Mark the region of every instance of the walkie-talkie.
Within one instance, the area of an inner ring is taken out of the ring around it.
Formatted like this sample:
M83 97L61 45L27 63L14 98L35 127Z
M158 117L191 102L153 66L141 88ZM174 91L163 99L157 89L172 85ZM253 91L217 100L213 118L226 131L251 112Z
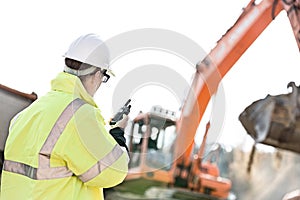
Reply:
M131 100L130 98L125 104L124 106L120 108L118 112L112 119L109 123L111 124L109 125L115 125L117 122L123 118L123 114L124 114L128 115L130 112L131 105L128 104L132 101Z

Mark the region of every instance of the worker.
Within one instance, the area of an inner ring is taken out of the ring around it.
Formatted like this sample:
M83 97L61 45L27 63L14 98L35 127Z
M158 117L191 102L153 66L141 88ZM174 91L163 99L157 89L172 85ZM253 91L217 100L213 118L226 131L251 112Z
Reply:
M122 119L107 133L104 120L93 98L101 83L106 82L112 74L109 68L109 51L97 34L88 34L79 37L72 43L64 56L65 62L64 72L60 72L51 82L51 90L46 95L39 98L28 107L13 118L10 124L9 133L5 148L5 159L3 169L1 189L1 200L13 200L17 199L28 200L60 200L96 200L103 199L103 188L113 187L122 182L127 174L129 157L125 149L124 129L127 125L128 117L124 115Z

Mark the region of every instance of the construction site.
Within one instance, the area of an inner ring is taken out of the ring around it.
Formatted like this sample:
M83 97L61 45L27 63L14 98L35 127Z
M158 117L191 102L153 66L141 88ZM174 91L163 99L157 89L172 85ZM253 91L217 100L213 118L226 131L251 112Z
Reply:
M295 83L300 80L290 80L285 86L289 92L275 95L266 94L260 99L253 99L252 103L240 111L237 121L242 124L252 142L251 150L244 150L243 144L233 147L216 142L212 143L207 142L210 132L211 124L210 120L204 121L203 116L212 97L216 94L218 86L224 77L247 50L271 23L276 23L276 16L280 13L285 12L295 39L295 43L300 53L300 0L263 0L259 2L250 0L234 24L227 29L207 55L197 63L190 88L178 115L177 111L169 110L160 106L153 105L152 110L143 110L128 123L126 143L129 150L129 171L124 181L118 186L111 188L105 188L105 200L194 200L198 199L217 200L293 200L300 199L300 86ZM0 161L1 171L4 160L5 142L8 136L10 120L17 114L40 97L34 91L30 94L0 83L0 149L1 157ZM200 122L206 124L201 141L194 141Z

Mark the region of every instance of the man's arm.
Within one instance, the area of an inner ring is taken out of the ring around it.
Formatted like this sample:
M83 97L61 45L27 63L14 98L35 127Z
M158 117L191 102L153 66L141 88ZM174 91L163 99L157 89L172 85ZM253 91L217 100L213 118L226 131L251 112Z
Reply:
M105 188L108 187L112 187L122 182L125 178L128 171L128 157L127 152L124 152L114 138L105 130L104 123L100 114L95 110L90 108L90 106L84 106L76 112L73 120L65 131L68 132L69 136L68 141L64 148L66 150L64 157L70 170L86 185Z

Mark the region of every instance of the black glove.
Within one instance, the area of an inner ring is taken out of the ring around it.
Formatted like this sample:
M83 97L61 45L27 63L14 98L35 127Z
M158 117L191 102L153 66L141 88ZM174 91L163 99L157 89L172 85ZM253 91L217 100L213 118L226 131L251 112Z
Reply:
M119 145L126 148L127 152L129 152L128 148L126 144L126 140L124 136L124 130L120 129L122 128L116 127L112 129L111 128L109 132L113 137Z

